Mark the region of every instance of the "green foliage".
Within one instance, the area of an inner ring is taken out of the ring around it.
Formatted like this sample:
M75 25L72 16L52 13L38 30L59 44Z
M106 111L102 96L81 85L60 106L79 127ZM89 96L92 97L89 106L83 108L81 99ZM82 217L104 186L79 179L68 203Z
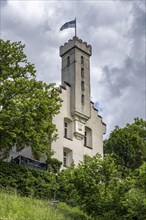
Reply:
M63 219L70 220L93 220L91 219L93 218L89 217L77 208L72 208L67 205L64 203L58 203L57 208L51 207L49 206L47 201L41 200L37 200L32 198L26 197L19 197L16 192L10 192L0 191L0 220L38 220L36 219L43 220L65 220Z
M123 204L122 204L126 211L124 215L123 214L124 219L133 220L133 219L142 220L146 219L146 199L145 192L137 188L132 188L125 194L125 198L124 199Z
M94 158L86 158L84 162L80 163L79 166L73 169L69 169L63 170L58 178L59 185L58 194L58 198L63 201L73 206L77 206L86 213L91 216L95 219L100 220L107 220L111 219L116 220L121 220L125 219L130 220L136 219L139 220L146 219L146 202L145 198L146 180L146 165L145 163L138 169L133 172L129 172L129 175L126 175L126 179L122 174L114 159L110 154L102 158L97 154Z
M76 207L74 207L72 208L65 203L59 203L58 208L59 211L64 214L65 219L69 217L71 220L92 220L92 218L88 216L82 211Z
M144 162L141 167L137 170L135 176L137 187L141 188L146 194L146 162ZM138 175L137 173L138 171Z
M26 197L20 197L16 195L18 194L9 194L4 192L0 192L0 220L46 220L64 220L64 219L68 220L72 220L72 218L68 218L68 217L63 215L62 213L57 210L55 210L48 205L47 201L38 200Z
M72 169L73 168L67 168L63 170L58 174L57 180L59 187L57 193L57 197L60 201L65 202L70 205L72 206L76 206L77 203L78 205L78 199L79 197L76 189L74 184L75 178L74 172L76 168Z
M36 80L36 71L33 65L29 63L23 51L24 47L21 42L17 42L11 43L10 41L6 41L0 40L0 108L0 149L5 149L5 151L11 150L15 143L17 147L24 145L31 146L33 151L36 155L41 156L48 154L48 146L50 146L51 142L55 140L57 136L56 128L52 121L53 116L58 113L61 105L61 101L59 97L59 92L54 86L56 85L52 84L46 85L48 84Z
M123 214L124 219L132 220L134 219L141 220L146 219L146 199L145 195L146 191L146 162L144 162L141 167L140 167L136 170L135 170L125 179L125 183L130 186L128 191L125 194L122 201L122 206L125 211L124 216Z
M31 196L39 198L45 198L50 199L54 197L54 193L56 189L56 181L55 174L44 171L35 170L30 168L24 167L16 164L8 163L1 161L0 162L0 187L3 188L13 188L17 190L20 195L27 196Z
M47 161L46 162L48 165L48 169L51 173L52 172L58 173L61 167L62 163L62 162L55 158L48 157Z
M62 200L66 201L69 204L76 206L77 203L82 210L83 210L87 213L92 215L93 217L102 215L103 213L107 213L109 209L114 207L116 213L116 207L120 207L119 203L119 199L117 196L118 191L123 189L124 192L123 184L120 180L120 174L117 170L113 159L109 156L103 159L98 155L94 156L96 157L91 158L87 158L85 162L81 163L77 168L71 169L67 169L61 172L59 182L60 187L59 194ZM115 192L112 192L114 186ZM118 208L117 211L118 213Z
M35 170L14 164L4 162L0 161L0 187L4 189L17 190L21 196L28 196L52 200L57 198L57 200L65 202L72 207L72 208L63 203L57 204L57 210L61 213L63 213L64 219L82 219L109 220L121 220L125 219L130 220L141 220L146 219L146 200L145 196L146 188L146 161L137 169L132 172L130 172L128 176L124 177L121 174L113 158L109 155L103 158L97 155L92 158L88 158L77 167L63 170L56 177L56 174Z
M78 219L110 220L142 220L146 219L146 199L145 195L146 191L146 173L145 150L145 121L138 119L136 119L134 123L122 129L117 127L112 133L109 139L105 142L106 150L106 154L103 158L98 154L92 158L90 157L85 157L84 162L81 162L77 167L73 166L65 169L59 172L60 162L53 160L48 156L48 165L50 163L51 173L29 169L28 168L0 161L0 186L3 188L13 188L17 189L20 195L31 196L48 199L56 199L63 202L57 205L56 211L63 214L63 219L71 220ZM112 149L114 149L113 154L110 154Z
M110 135L109 139L105 141L104 145L104 149L106 155L112 153L116 159L116 163L122 166L123 167L134 169L138 168L146 159L146 121L136 118L133 124L127 124L126 127L122 128L116 127L115 129Z

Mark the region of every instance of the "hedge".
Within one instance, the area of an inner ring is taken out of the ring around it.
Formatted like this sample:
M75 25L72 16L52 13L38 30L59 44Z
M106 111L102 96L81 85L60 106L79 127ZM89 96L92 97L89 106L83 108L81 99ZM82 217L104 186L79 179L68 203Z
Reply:
M19 194L23 196L30 196L40 198L52 199L56 190L56 183L55 174L45 171L35 170L30 168L15 164L6 162L0 160L0 188L12 189L12 188L16 189Z

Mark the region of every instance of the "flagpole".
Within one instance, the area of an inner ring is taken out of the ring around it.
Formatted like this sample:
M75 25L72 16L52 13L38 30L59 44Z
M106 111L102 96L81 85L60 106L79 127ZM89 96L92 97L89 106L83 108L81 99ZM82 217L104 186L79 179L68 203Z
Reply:
M77 36L76 25L76 17L75 20L75 38Z

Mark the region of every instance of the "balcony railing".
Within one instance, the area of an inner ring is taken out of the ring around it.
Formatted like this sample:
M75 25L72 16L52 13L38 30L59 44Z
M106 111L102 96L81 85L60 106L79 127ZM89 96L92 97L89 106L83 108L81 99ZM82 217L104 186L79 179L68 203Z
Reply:
M33 169L46 170L47 170L47 164L41 162L37 160L31 159L20 155L20 156L17 157L11 160L11 162L17 164L22 165L33 168Z

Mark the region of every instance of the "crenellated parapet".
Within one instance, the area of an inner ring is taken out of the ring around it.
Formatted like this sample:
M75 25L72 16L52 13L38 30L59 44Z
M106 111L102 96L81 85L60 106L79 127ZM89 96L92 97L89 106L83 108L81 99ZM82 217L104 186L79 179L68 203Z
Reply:
M64 45L60 46L60 55L62 58L62 56L73 48L75 47L82 51L90 56L92 55L92 46L83 41L77 37L76 36L72 38L74 39L71 39L66 43Z

